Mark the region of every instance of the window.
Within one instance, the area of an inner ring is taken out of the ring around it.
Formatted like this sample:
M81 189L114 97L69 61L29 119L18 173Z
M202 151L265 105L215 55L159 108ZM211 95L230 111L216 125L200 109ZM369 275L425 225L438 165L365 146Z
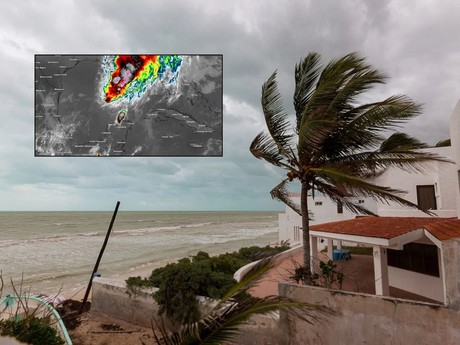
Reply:
M434 185L425 185L421 186L417 186L417 203L420 209L427 210L436 210L437 208L436 203L435 190Z
M343 203L342 201L338 201L337 204L337 212L338 214L342 214L343 212Z
M322 202L321 201L317 201L316 203L315 201L315 206L321 206L322 204Z
M416 272L428 275L439 277L438 250L435 245L431 245L415 243L410 243L403 246L403 250L393 250L389 249L387 250L388 260L388 265L391 266Z

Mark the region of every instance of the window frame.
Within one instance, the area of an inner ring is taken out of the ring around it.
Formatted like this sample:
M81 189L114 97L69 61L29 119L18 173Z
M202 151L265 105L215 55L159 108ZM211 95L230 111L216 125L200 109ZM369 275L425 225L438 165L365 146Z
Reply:
M420 209L429 210L437 210L437 204L435 186L434 184L432 185L417 185L416 188L417 200L417 204ZM421 206L426 206L421 204L427 201L426 197L422 198L421 194L423 189L427 190L430 186L429 190L432 191L432 199L430 194L430 196L431 200L430 205L426 205L427 207L423 207ZM430 207L430 206L434 206L435 207Z

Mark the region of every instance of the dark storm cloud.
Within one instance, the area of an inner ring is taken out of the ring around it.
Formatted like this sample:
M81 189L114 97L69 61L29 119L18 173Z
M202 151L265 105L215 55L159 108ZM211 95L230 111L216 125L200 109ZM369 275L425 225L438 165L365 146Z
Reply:
M358 50L374 66L390 76L387 84L373 90L366 96L370 99L380 99L396 93L403 93L424 104L424 114L402 129L431 144L448 137L448 118L460 95L460 50L458 43L460 3L452 1L387 1L373 0L331 1L188 1L136 1L127 6L125 1L85 1L1 2L0 9L4 16L0 30L0 58L3 68L0 92L4 121L0 129L0 172L2 193L0 209L112 209L113 201L123 197L125 209L271 209L282 207L270 199L269 191L285 173L253 158L248 149L251 141L265 126L260 107L261 86L274 70L278 70L278 83L287 109L292 114L293 73L295 64L310 51L318 51L325 61ZM46 159L33 157L33 57L34 53L157 53L224 54L224 158L198 159L179 158L73 159Z

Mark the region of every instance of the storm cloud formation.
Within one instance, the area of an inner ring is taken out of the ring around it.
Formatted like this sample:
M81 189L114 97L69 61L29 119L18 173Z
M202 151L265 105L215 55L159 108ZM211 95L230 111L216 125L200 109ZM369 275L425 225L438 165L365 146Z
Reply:
M118 199L124 210L236 210L282 209L282 205L270 199L269 190L280 181L283 172L253 158L247 148L257 133L265 128L260 107L261 84L277 69L279 85L287 109L292 112L293 75L294 65L311 51L318 51L325 61L358 50L370 63L390 76L387 84L367 94L368 99L380 99L396 93L404 93L425 106L423 114L405 125L403 130L430 144L449 137L448 118L460 95L460 46L458 42L460 3L453 1L370 1L364 0L340 1L290 1L285 3L261 1L165 1L161 2L141 1L130 7L128 16L123 1L65 1L1 2L0 11L4 14L0 31L0 60L3 66L0 93L3 115L0 146L1 210L110 210ZM224 54L224 156L220 158L34 158L33 150L34 110L33 63L35 54L51 54L55 53L88 54Z

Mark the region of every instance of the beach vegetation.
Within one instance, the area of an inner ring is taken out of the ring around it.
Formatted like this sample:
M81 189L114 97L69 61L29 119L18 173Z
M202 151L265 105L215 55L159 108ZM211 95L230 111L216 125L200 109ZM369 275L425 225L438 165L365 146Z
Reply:
M0 320L0 336L10 336L18 340L27 344L38 345L64 345L65 341L61 338L55 329L41 318L35 317L30 317L23 319L16 319Z
M183 324L196 322L203 315L200 315L199 301L196 296L207 297L213 299L219 299L226 295L237 283L233 276L238 269L251 262L272 256L289 248L286 243L281 246L273 247L253 247L241 248L238 252L228 253L212 256L205 252L201 251L189 258L184 258L160 268L154 269L149 278L131 277L126 280L128 293L136 295L142 288L155 287L159 289L152 294L160 308L160 314L165 314L173 323Z
M186 324L176 330L170 331L163 322L156 321L156 326L153 330L156 343L163 345L219 344L236 343L238 335L242 332L240 326L247 322L254 315L268 315L275 317L281 311L291 317L295 317L306 322L311 323L320 320L325 315L337 314L330 309L322 306L304 302L298 302L282 296L270 296L263 298L252 297L249 291L257 285L265 273L274 266L271 258L265 258L252 267L239 282L234 285L214 306L210 311L194 322Z
M295 281L296 284L302 284L306 283L307 279L311 278L310 285L322 287L330 289L342 289L342 285L345 277L345 275L331 259L327 261L320 261L315 270L315 272L312 276L310 271L308 271L306 267L294 261L293 262L294 269L290 273L288 279Z
M307 273L306 284L312 284L308 205L308 197L320 193L341 204L353 212L368 215L375 215L372 211L353 201L352 196L371 197L380 202L395 202L406 207L419 208L416 204L404 199L401 195L403 191L374 183L369 179L392 167L402 168L411 171L423 171L424 163L434 160L447 161L440 156L417 149L426 145L416 140L411 140L413 145L405 145L411 137L398 134L381 151L380 146L385 140L385 135L421 113L421 106L404 95L394 95L379 101L363 102L370 98L363 95L377 85L385 83L387 76L370 65L357 53L348 54L323 65L319 53L310 53L295 66L294 113L291 117L285 109L278 88L275 71L262 86L261 105L268 132L260 132L250 144L250 151L254 156L286 171L286 176L271 192L272 197L283 202L302 217L304 264ZM293 202L289 194L289 185L293 180L300 183L300 206Z
M48 308L43 304L38 304L38 306L33 306L29 305L28 292L22 289L22 280L18 290L12 280L10 281L16 297L14 298L7 295L3 298L3 292L4 282L0 273L0 336L9 336L14 338L23 343L35 345L63 345L66 343L55 328L56 322Z

